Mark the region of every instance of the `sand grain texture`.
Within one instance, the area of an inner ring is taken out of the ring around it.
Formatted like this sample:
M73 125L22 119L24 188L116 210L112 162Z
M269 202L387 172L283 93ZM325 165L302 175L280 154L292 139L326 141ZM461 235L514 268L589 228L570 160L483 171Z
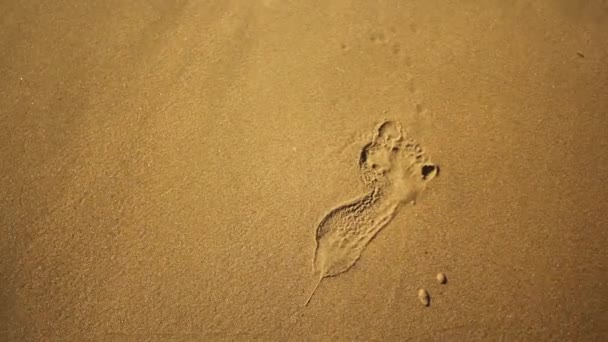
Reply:
M605 1L381 1L107 1L0 2L0 341L63 340L191 341L210 340L573 340L587 341L608 339L607 261L608 165L608 16ZM373 128L387 118L401 124L442 169L415 203L390 218L349 271L325 279L307 308L301 306L311 291L311 261L315 246L315 229L325 214L348 199L358 199L370 191L359 164L362 149L370 141ZM421 287L432 293L432 306L421 306L416 296ZM438 269L449 276L449 284L439 285L434 277Z

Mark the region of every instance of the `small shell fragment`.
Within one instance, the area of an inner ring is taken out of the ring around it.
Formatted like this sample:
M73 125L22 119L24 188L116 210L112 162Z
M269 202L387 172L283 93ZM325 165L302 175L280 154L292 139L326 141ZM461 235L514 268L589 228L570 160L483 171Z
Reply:
M421 303L425 306L429 306L430 304L430 297L427 291L426 290L421 288L418 292L418 297Z
M437 274L436 278L439 284L445 284L447 282L447 278L445 274L440 272L440 273Z

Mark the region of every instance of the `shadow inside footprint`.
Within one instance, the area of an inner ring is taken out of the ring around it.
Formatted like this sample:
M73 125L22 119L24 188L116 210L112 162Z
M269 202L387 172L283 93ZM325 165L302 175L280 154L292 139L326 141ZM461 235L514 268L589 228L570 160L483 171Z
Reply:
M423 165L421 169L422 177L423 180L430 180L439 175L439 165L427 164Z

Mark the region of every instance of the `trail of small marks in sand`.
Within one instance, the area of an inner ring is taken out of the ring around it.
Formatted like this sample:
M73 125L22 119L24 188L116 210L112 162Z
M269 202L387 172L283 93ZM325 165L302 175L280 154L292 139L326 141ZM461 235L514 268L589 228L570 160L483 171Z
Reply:
M315 238L316 244L313 262L313 272L317 277L317 282L304 305L307 306L324 278L338 275L347 271L355 264L368 244L392 219L403 204L413 202L425 188L426 184L438 174L438 166L432 164L420 146L413 139L406 137L400 125L393 121L384 121L377 126L371 141L362 148L359 158L359 165L361 177L368 189L367 193L353 201L338 206L330 210L317 226Z

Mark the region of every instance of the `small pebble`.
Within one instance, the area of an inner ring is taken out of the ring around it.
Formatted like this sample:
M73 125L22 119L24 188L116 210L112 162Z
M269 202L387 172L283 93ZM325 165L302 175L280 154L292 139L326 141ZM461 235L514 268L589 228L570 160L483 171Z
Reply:
M421 303L425 306L429 306L430 304L430 297L428 293L425 289L419 289L418 293L418 297Z
M447 278L444 273L441 273L441 272L437 274L436 278L439 284L445 284L447 282Z

